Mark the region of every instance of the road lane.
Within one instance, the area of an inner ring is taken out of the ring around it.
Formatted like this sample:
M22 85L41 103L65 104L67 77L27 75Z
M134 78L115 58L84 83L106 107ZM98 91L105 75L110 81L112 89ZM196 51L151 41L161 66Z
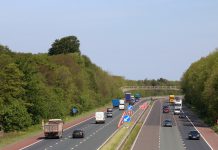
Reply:
M152 108L146 121L142 127L142 129L138 136L137 141L135 141L135 145L132 148L132 150L158 150L159 148L159 137L160 119L160 113L161 103L158 99L157 101L155 101Z
M195 130L194 126L191 123L187 118L180 119L178 116L175 116L175 119L177 123L177 125L183 140L186 148L188 150L211 150L211 149L208 145L204 140L203 138L200 138L200 140L190 140L188 139L188 135L189 131L194 130ZM183 107L183 111L188 115L189 115L188 111L186 109L184 105Z
M46 139L30 147L23 149L26 150L61 150L59 149L70 150L74 149L81 150L87 149L91 150L95 150L117 129L117 125L123 111L120 111L117 109L113 111L113 118L106 118L106 120L105 124L95 124L95 120L94 118L82 123L77 125L77 126L71 128L64 132L63 137L62 139ZM83 129L85 132L85 138L79 139L72 139L72 131L76 129ZM136 110L138 109L138 105L143 103L145 101L143 100L141 101L135 105L133 109Z
M160 129L160 150L185 150L178 128L177 129L176 123L174 119L174 117L172 113L173 112L168 112L170 113L162 113L161 116L161 122L162 122L166 119L171 119L173 124L173 126L171 127L165 127L161 126Z

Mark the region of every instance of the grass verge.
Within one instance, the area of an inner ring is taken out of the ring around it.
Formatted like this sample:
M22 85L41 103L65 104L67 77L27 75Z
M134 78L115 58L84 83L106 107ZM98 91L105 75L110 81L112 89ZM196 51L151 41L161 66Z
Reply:
M212 128L217 134L218 132L218 125L214 125Z
M142 122L138 123L136 125L129 136L124 145L121 149L124 150L130 150L133 143L142 125Z
M7 145L15 143L23 140L33 136L40 135L38 134L42 133L42 129L40 124L36 125L35 125L28 128L27 130L23 131L7 133L3 133L5 134L1 137L0 138L0 149ZM78 115L74 116L67 116L65 120L65 123L74 121L74 120L82 118L88 115L90 115L96 111L96 110L103 109L112 105L109 103L104 106L90 110L91 111L84 112Z
M123 135L124 137L127 131L128 133L129 128L127 128L123 126L119 129L119 131L113 136L114 137L110 139L101 149L102 150L115 150L120 143L122 141L120 141L123 137Z

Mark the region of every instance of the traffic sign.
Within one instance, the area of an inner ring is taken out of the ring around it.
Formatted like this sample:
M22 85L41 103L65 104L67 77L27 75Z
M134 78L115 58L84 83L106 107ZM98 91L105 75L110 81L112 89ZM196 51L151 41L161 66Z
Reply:
M132 105L128 105L128 110L132 110L133 108L133 106Z
M123 119L125 123L126 122L130 122L131 121L131 117L129 115L125 115Z

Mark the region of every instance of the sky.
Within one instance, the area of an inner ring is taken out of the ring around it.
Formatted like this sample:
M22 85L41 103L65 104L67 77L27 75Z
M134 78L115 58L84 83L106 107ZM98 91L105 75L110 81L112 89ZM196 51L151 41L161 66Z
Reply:
M0 0L0 44L8 46L12 51L30 53L47 53L55 39L59 39L66 36L75 35L80 41L80 49L82 54L86 55L97 65L111 74L122 76L128 79L136 80L164 78L170 80L180 80L183 74L192 63L209 54L215 50L218 46L218 0L118 0L39 0L35 1L31 0Z

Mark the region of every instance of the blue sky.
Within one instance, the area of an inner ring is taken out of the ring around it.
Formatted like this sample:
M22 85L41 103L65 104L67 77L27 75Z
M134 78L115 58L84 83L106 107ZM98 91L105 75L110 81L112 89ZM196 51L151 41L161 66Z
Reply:
M81 52L89 57L98 66L112 74L124 76L127 79L141 80L142 79L156 79L161 77L171 80L179 80L188 67L195 61L207 55L218 47L218 1L214 0L123 0L39 0L35 1L25 0L8 0L6 1L0 0L0 44L6 45L15 52L47 53L54 40L65 36L72 35L77 36L81 43Z

